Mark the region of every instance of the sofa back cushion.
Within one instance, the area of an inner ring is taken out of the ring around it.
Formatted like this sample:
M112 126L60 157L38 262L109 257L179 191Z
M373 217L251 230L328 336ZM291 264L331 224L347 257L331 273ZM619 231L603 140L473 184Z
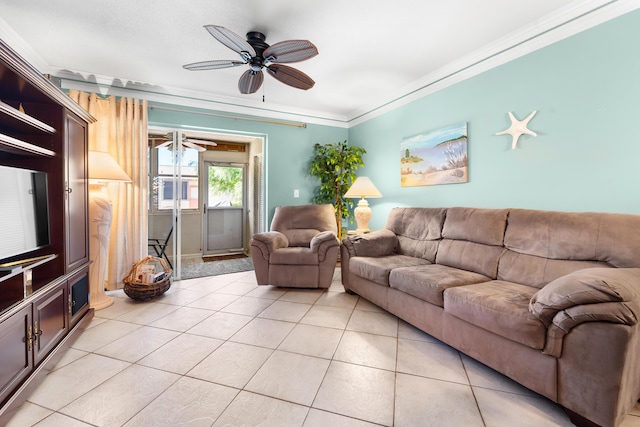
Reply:
M473 208L453 207L448 209L443 229L443 238L450 239L475 242L493 246L502 246L507 221L508 209L487 209Z
M509 214L504 244L508 250L501 259L498 274L500 280L514 281L532 286L540 287L561 276L583 268L602 267L640 267L640 215L583 212L577 213L512 209Z
M504 250L502 246L508 212L506 209L483 209L454 207L448 209L443 228L443 239L437 252L436 263L479 273L494 279L497 277L498 263L500 257Z
M596 261L586 261L564 260L551 259L519 253L506 249L500 260L498 268L498 279L506 281L519 283L534 287L541 288L550 282L560 277L578 270L589 268L608 267L608 264Z
M385 228L396 234L398 238L398 253L404 255L416 257L425 259L435 263L436 253L438 248L438 244L442 237L442 227L444 222L447 209L441 208L395 208L391 210L386 222Z

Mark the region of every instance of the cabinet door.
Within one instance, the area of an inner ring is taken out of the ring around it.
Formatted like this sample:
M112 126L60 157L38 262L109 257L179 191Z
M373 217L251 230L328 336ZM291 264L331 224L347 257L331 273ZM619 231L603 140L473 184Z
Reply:
M28 329L32 323L32 316L31 305L29 305L15 313L0 323L0 403L4 401L21 382L23 379L29 375L33 366L27 338L28 334Z
M69 327L72 328L82 317L89 309L89 273L88 266L69 279L69 286L70 304L68 309L70 317L69 322Z
M68 329L68 318L67 311L68 303L67 282L62 282L35 300L33 304L33 332L36 337L34 340L34 365L37 365L66 334Z
M87 124L72 114L67 112L65 127L66 145L66 163L65 186L66 210L65 220L66 236L66 273L76 269L89 260L88 234L88 165Z

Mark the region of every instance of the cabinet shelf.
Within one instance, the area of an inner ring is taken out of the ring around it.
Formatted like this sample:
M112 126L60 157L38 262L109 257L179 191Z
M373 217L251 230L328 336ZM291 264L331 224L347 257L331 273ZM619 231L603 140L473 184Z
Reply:
M40 147L13 137L0 133L0 151L8 152L16 154L35 154L49 157L53 157L57 154L54 151Z
M0 264L0 274L5 273L5 276L0 277L0 281L17 274L21 274L24 270L31 269L57 258L57 254L48 254L50 255L45 255L27 259L3 264Z
M50 277L43 273L42 266L57 258L56 254L46 255L0 265L0 289L2 289L0 296L0 315L3 315L32 294L37 291L50 282ZM36 273L37 279L32 279L32 271Z
M3 113L28 125L48 133L52 134L56 132L56 129L49 125L25 113L24 113L1 101L0 102L0 113Z

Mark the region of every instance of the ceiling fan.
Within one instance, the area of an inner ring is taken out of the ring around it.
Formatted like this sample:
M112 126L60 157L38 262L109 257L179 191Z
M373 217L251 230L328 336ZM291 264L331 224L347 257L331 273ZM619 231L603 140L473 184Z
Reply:
M193 63L184 65L183 68L193 71L218 69L239 66L248 64L251 68L244 72L238 81L238 88L242 94L250 94L255 92L261 87L264 77L262 70L264 67L270 75L284 84L300 89L307 90L313 87L315 83L308 75L294 68L282 64L304 61L317 55L318 51L315 45L307 40L291 40L279 42L272 45L267 44L265 35L256 31L246 33L246 40L237 34L221 26L213 25L205 25L204 28L221 43L240 55L241 60L212 60Z
M204 146L217 146L217 143L209 140L195 138L189 137L183 134L181 143L183 147L195 149L199 152L203 152L207 150ZM168 147L170 150L173 143L173 135L170 133L166 135L153 135L148 138L151 140L158 140L165 141L159 144L154 147L156 148Z

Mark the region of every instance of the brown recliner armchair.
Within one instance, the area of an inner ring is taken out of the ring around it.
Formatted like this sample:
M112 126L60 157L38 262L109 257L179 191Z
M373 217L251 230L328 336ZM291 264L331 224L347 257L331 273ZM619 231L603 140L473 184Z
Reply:
M252 237L250 244L251 253L258 285L269 285L302 288L328 288L331 284L339 252L339 242L337 238L337 228L333 206L329 204L319 205L281 206L276 208L270 231L256 234Z

